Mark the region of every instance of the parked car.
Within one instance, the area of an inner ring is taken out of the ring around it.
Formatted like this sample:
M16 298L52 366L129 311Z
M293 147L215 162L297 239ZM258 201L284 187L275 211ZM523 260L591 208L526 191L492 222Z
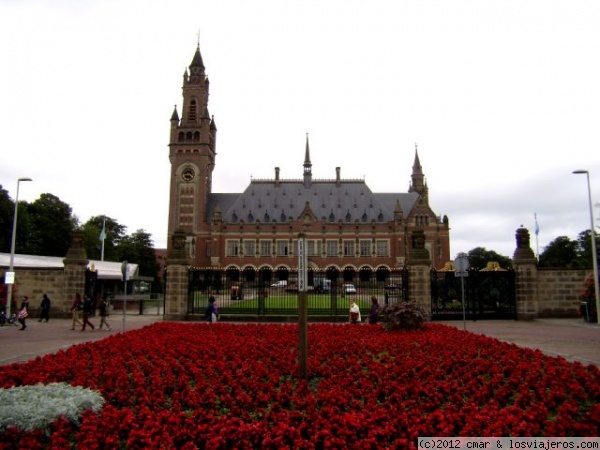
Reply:
M329 293L331 289L331 280L325 279L315 280L314 292L317 293Z
M272 284L271 283L271 288L283 288L287 287L287 280L280 280L276 282Z
M354 285L352 284L344 284L343 287L343 292L346 294L356 294L357 291Z
M231 286L230 296L231 300L243 300L243 292L241 286L237 284L235 284Z

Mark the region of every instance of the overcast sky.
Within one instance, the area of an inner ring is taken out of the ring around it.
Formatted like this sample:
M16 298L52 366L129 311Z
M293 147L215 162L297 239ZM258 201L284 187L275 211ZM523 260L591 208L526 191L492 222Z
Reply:
M92 216L105 214L127 227L128 234L142 228L151 234L157 248L166 246L170 164L168 158L169 119L176 103L181 114L182 75L192 59L198 40L210 83L209 109L218 126L213 192L242 192L253 178L274 178L274 167L281 167L281 178L302 178L305 135L309 132L313 178L334 178L337 165L343 178L364 178L373 192L408 192L416 145L430 191L430 204L436 213L450 217L452 255L480 247L513 257L516 230L521 224L530 230L534 253L560 235L576 239L579 233L591 227L586 176L571 174L576 169L589 170L594 205L600 198L600 1L566 0L439 1L363 0L244 1L240 0L0 0L0 182L14 200L18 177L31 177L35 181L21 184L20 199L30 202L49 192L69 204L82 223ZM540 229L537 241L534 232L536 212ZM600 207L593 207L594 219L600 217Z

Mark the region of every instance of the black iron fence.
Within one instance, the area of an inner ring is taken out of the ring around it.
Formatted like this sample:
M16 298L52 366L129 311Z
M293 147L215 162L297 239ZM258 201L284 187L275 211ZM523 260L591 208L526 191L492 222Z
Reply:
M189 271L188 315L204 315L210 296L215 297L221 315L280 316L298 316L298 271L283 268L274 270L264 269L259 270L230 268L225 270L205 269L193 269ZM326 317L347 315L351 298L355 300L365 315L371 306L371 298L376 297L380 305L408 299L408 271L382 268L377 270L365 269L355 270L351 269L341 270L332 268L325 270L308 270L308 315Z
M516 303L515 272L511 270L490 271L480 270L469 270L467 276L461 279L452 271L431 271L431 286L432 320L458 320L463 318L463 287L460 283L464 283L464 313L467 319L471 320L494 319L516 319Z

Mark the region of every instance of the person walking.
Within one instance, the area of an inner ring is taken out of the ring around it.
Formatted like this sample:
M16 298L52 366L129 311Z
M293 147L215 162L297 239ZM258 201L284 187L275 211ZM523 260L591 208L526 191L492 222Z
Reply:
M26 321L26 319L28 316L29 303L28 296L24 296L22 304L17 315L18 322L21 324L21 328L18 330L23 330L27 328Z
M379 313L378 311L380 307L378 300L374 295L371 299L372 304L369 313L369 324L377 324L379 320Z
M351 301L349 313L350 317L350 323L353 324L357 324L361 322L361 318L360 309L358 305L356 303L354 299L351 300Z
M41 322L45 319L46 322L50 321L49 320L49 316L51 304L51 300L49 298L46 293L44 295L43 293L43 298L40 305L41 311L40 319L37 321Z
M92 301L90 297L86 295L83 304L83 323L81 331L85 331L86 325L89 325L93 331L96 327L89 321L89 317L92 316L94 309Z
M111 328L106 319L109 315L109 305L108 301L106 297L104 297L101 302L99 308L100 319L99 330L102 329L103 325L105 325L107 330L107 331L111 331Z
M72 313L72 326L71 330L75 330L76 325L83 325L83 322L81 320L81 312L83 309L83 304L80 293L76 293L75 298L70 309Z
M212 323L216 323L218 319L218 307L214 296L209 297L209 304L206 309L205 315L208 322Z

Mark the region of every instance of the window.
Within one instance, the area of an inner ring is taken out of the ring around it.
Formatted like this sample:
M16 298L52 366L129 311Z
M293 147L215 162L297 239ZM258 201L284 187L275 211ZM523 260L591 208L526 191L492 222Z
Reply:
M191 121L195 121L197 117L197 113L196 102L193 98L190 103L189 112L187 119Z
M277 243L277 256L287 256L288 254L288 241L286 240L278 240Z
M389 241L387 240L377 240L376 243L376 252L377 256L381 257L385 257L389 256Z
M244 243L244 255L247 256L255 256L255 241L253 240L245 240Z
M360 243L360 256L371 256L371 241L369 240L361 240Z
M344 240L343 242L344 256L347 257L351 257L355 256L355 244L354 240Z
M326 243L327 249L326 247L326 252L327 256L338 256L338 245L337 240L327 240Z
M315 241L311 240L307 240L306 243L306 252L307 256L314 256L316 255L315 250Z
M239 241L237 240L227 240L226 247L226 255L229 256L237 256L239 253Z
M271 245L271 240L261 240L260 243L260 252L262 256L270 256L272 251L271 250L272 246Z
M207 257L211 257L212 255L212 243L210 240L206 240L206 255Z

